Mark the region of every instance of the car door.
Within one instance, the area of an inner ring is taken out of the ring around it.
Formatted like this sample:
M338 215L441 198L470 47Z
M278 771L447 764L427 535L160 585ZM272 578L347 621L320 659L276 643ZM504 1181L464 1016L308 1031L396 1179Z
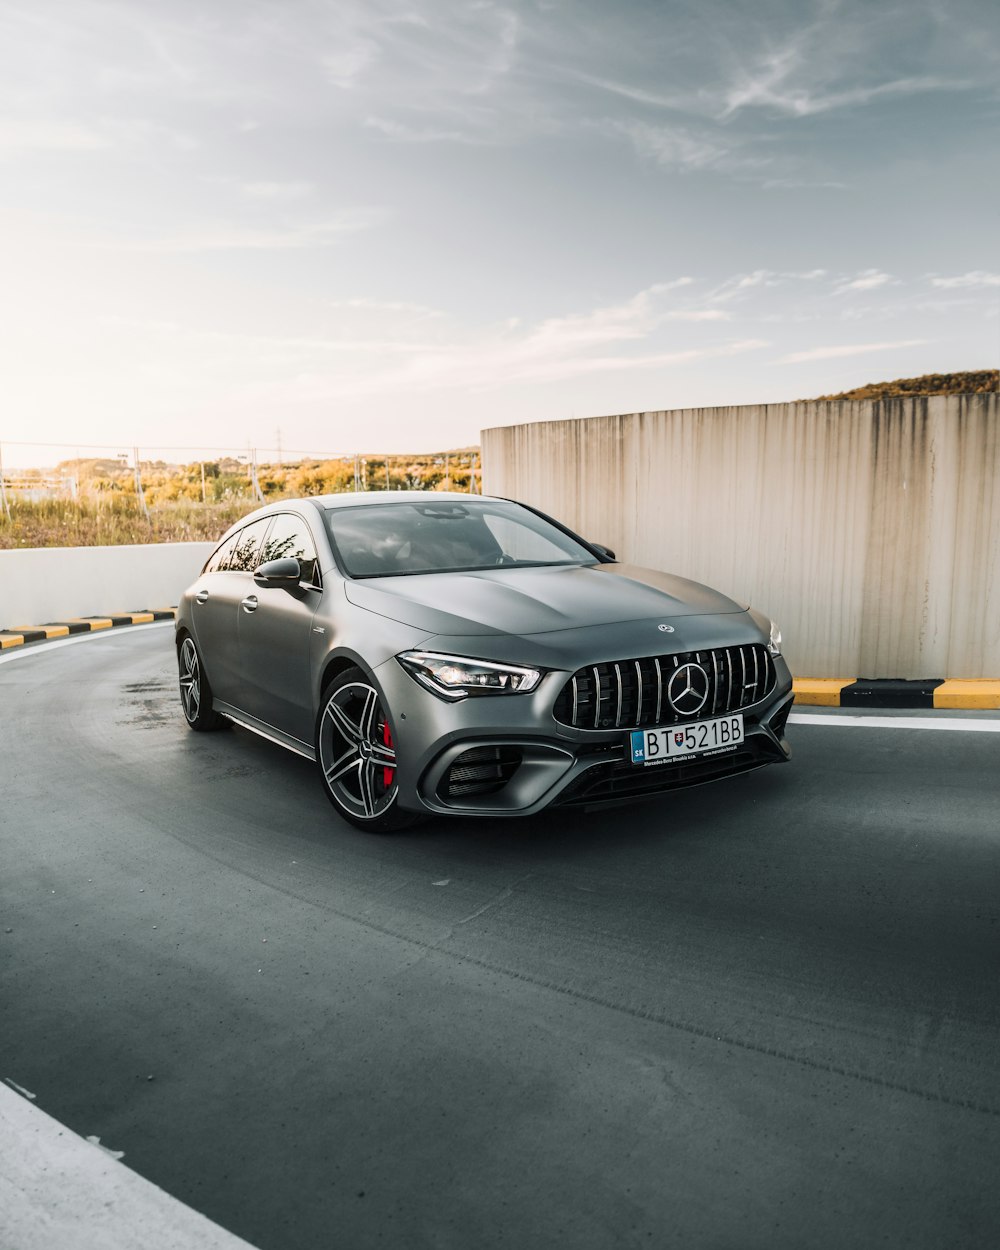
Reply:
M322 596L316 546L306 520L297 513L278 513L258 555L258 565L272 559L297 558L303 570L299 585L291 589L253 585L242 602L239 613L238 636L242 707L257 719L310 747L313 741L313 716L311 674L311 633L313 620Z
M271 518L264 518L239 530L220 546L210 559L201 578L194 588L193 619L194 631L208 679L215 699L238 706L241 678L239 669L237 630L240 603L252 586L251 573L246 567L266 533Z

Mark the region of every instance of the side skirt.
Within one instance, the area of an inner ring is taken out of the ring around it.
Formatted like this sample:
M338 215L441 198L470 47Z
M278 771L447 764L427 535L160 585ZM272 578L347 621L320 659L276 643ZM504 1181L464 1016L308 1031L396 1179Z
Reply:
M267 740L307 759L312 762L316 761L315 749L293 737L216 698L213 702L214 710L231 721Z

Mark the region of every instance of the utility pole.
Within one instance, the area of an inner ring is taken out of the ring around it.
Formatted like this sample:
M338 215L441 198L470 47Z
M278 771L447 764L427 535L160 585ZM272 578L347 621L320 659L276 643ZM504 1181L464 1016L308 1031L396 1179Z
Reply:
M387 491L391 490L389 463L388 455L384 461L385 467L386 489Z
M134 468L136 491L138 501L147 521L151 523L151 519L148 507L145 500L141 480L141 476L138 447L133 447Z
M470 470L469 494L477 494L476 479L477 453L473 452L471 456Z
M264 495L260 486L257 472L256 449L252 449L250 453L250 471L252 495L254 499L261 503L265 502Z
M0 444L0 500L7 518L9 521L11 517L10 509L7 497L5 485L2 452L2 444Z

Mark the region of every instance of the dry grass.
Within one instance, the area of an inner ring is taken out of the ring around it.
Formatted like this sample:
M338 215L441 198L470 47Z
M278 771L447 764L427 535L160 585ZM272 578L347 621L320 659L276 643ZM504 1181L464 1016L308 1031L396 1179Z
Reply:
M150 521L146 520L134 497L118 497L93 501L50 500L35 502L11 502L9 519L0 508L0 549L138 544L192 541L214 541L236 520L252 511L257 505L249 499L233 499L207 504L184 501L157 504L150 507Z
M837 394L817 397L821 400L880 400L898 397L904 397L988 393L996 392L1000 383L1000 371L993 369L947 374L929 374L918 377L870 384Z

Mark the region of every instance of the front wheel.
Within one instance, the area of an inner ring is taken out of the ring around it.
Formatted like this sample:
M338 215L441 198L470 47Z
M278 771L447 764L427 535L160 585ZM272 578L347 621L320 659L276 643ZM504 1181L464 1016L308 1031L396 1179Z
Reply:
M188 635L184 637L178 649L179 686L183 710L189 727L197 731L216 730L227 723L213 708L212 695L197 648L192 637Z
M317 756L324 788L329 800L342 816L355 826L374 832L386 832L407 827L420 819L417 814L400 810L397 804L398 786L396 780L397 757L389 717L378 692L360 669L352 668L339 675L325 691L317 725Z

